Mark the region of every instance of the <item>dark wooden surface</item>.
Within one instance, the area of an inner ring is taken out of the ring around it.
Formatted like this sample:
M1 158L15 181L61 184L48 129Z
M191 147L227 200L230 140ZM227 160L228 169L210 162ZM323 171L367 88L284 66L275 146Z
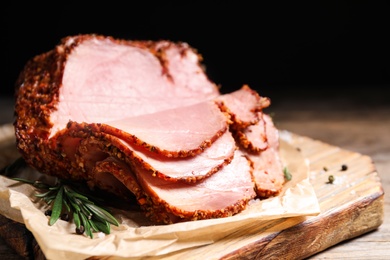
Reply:
M390 104L387 99L380 96L379 100L367 99L363 95L358 98L334 98L330 101L325 98L317 99L286 99L282 101L274 102L268 110L273 115L276 126L280 129L285 129L297 134L319 140L349 150L370 156L373 160L385 192L385 215L384 222L378 229L355 238L338 244L310 257L310 259L390 259L390 206L390 169ZM0 124L12 122L12 99L0 99ZM24 259L18 255L0 237L0 259Z

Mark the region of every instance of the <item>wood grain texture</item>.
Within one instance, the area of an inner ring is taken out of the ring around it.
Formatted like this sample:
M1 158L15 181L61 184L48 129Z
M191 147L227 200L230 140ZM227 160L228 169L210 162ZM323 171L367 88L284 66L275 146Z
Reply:
M369 157L302 136L292 134L293 145L302 152L305 157L309 159L311 171L311 180L317 195L322 212L318 216L283 219L259 223L253 222L244 229L210 245L170 255L163 259L198 259L202 257L206 259L304 259L343 241L353 238L376 229L384 222L384 192L373 162ZM332 185L328 183L328 175L335 175L335 181ZM343 163L349 167L345 172L340 169Z
M310 161L310 179L316 192L320 204L321 212L318 216L290 218L266 221L254 221L238 231L229 235L213 244L166 255L163 259L282 259L301 259L309 257L339 243L361 235L376 229L384 222L384 191L374 164L370 157L289 132L282 131L281 134L290 138L292 144ZM2 228L0 228L0 234L10 247L23 257L39 259L45 259L35 240L24 227L2 217ZM328 175L333 175L336 179L332 184L328 183ZM12 155L14 151L1 150ZM346 165L347 169L342 171L342 165ZM13 235L9 236L11 229Z
M390 209L390 137L389 133L390 125L390 100L384 103L374 99L370 100L366 98L358 99L340 96L339 100L330 102L327 98L309 100L304 98L285 100L277 105L272 107L277 126L281 129L286 129L299 135L305 136L331 144L345 150L353 151L369 156L374 163L385 193L384 198L384 222L376 229L354 238L340 243L307 258L311 260L334 259L352 259L356 260L381 259L390 259ZM367 88L367 95L371 91Z

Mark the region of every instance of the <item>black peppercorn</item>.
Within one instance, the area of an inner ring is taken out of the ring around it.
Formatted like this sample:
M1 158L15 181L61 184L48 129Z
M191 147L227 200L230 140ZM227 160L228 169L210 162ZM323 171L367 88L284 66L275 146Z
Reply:
M81 225L79 228L76 228L76 233L79 234L83 234L85 230L84 226Z
M348 168L348 166L344 164L341 166L341 171L346 171Z

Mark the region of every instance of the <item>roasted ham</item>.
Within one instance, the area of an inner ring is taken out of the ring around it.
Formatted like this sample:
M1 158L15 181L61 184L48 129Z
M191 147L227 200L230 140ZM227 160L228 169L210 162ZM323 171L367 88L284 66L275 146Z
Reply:
M231 93L221 94L217 85L209 80L201 65L202 56L185 42L157 41L130 41L99 35L77 35L63 38L55 48L28 61L16 82L15 131L18 149L28 164L43 173L65 179L86 182L91 189L99 188L125 198L130 194L135 196L141 209L153 221L166 223L231 216L243 210L251 199L277 195L282 188L284 181L278 150L278 135L270 117L262 111L270 105L270 99L261 96L247 85Z

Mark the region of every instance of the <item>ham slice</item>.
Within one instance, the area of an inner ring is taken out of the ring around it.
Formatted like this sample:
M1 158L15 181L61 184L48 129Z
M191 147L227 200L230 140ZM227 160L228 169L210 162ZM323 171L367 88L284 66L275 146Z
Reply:
M231 216L243 210L252 198L275 195L282 187L278 149L277 130L273 127L271 118L263 116L262 109L270 105L269 99L261 96L246 85L234 92L221 95L216 84L209 80L201 64L203 57L186 43L166 41L130 41L94 34L70 36L62 39L54 49L39 55L27 62L16 83L15 128L17 147L28 164L43 173L65 179L87 183L92 190L97 187L124 198L135 197L139 206L150 219L165 223Z
M254 170L253 171L253 178L255 183L257 196L261 198L266 198L277 195L279 194L282 188L285 181L283 170L283 165L280 158L279 151L279 133L277 129L276 129L270 116L265 113L263 116L265 123L266 132L268 147L266 150L260 152L260 154L255 154L251 152L247 152L248 158L252 161Z
M250 125L243 129L239 129L235 130L235 134L236 138L241 146L248 150L252 152L258 152L266 150L268 148L268 144L266 132L266 128L265 121L263 117L263 112L258 112L258 117L259 119L257 123Z
M261 96L247 85L243 85L240 89L228 94L221 95L215 99L219 103L221 110L226 112L230 115L233 125L232 124L233 129L243 129L251 125L256 124L260 120L259 115L257 112L261 112L264 108L267 108L270 104L270 99L266 97Z
M73 132L81 131L88 132L103 132L117 137L129 143L168 157L181 157L192 156L200 153L223 134L228 129L227 119L219 109L215 103L211 101L207 101L175 109L171 109L150 114L132 117L127 117L120 120L105 122L107 123L79 123L70 121L65 128ZM191 139L187 138L189 133L191 133ZM61 131L60 135L64 134Z
M243 210L246 206L249 200L255 198L254 185L251 178L251 167L249 162L243 154L237 150L232 162L205 180L194 185L186 183L171 183L155 177L142 171L137 171L137 175L144 190L151 202L150 208L147 210L151 219L168 223L173 223L183 221L214 218L231 216Z
M50 120L53 125L51 129L52 135L65 127L69 119L77 122L100 123L139 115L152 113L173 108L186 106L217 97L219 93L215 84L210 81L199 65L200 57L196 52L185 43L174 44L168 41L153 42L149 41L127 41L115 40L110 37L82 35L74 37L67 37L52 51L35 58L32 65L50 73L42 78L53 92L44 94L51 100L53 106L50 112Z
M205 178L218 171L226 164L230 163L234 155L236 148L235 142L230 132L226 131L213 145L205 149L200 155L183 158L168 158L160 156L157 156L151 152L138 150L133 149L134 157L137 157L137 161L147 170L157 176L166 180L175 181L195 182Z

